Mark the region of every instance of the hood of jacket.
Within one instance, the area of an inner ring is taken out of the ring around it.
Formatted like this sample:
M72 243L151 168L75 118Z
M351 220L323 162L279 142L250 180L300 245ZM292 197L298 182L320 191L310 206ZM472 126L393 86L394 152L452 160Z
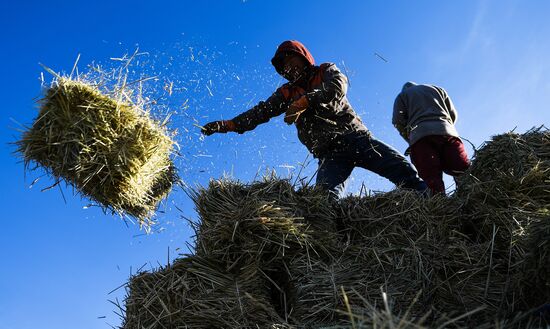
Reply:
M281 75L283 75L283 60L286 55L291 54L296 54L302 56L311 66L315 65L315 61L313 57L309 51L301 42L294 40L288 40L281 43L278 47L271 61L272 64L277 72Z

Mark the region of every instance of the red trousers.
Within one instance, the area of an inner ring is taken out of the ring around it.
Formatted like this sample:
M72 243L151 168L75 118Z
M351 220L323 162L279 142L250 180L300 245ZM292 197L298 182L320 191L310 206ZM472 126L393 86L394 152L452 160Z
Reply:
M459 138L451 136L437 135L430 135L422 138L415 143L410 147L411 155L411 159L418 171L420 176L426 183L433 193L445 193L445 188L443 180L443 172L452 176L456 176L464 172L471 165L462 142Z

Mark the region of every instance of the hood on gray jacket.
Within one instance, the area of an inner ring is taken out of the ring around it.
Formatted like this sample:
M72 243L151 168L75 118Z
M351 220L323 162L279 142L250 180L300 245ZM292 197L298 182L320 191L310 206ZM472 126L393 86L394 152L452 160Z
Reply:
M402 88L402 92L409 88L413 86L415 86L418 84L412 81L409 81L405 83Z

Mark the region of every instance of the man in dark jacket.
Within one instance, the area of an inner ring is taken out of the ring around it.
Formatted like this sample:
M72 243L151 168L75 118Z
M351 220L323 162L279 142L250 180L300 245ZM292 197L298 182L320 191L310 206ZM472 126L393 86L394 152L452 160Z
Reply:
M316 183L339 195L343 190L345 182L355 167L361 167L372 171L388 179L397 185L424 192L427 188L425 183L419 178L416 171L400 153L373 137L369 132L351 106L346 96L347 90L347 79L333 63L326 63L316 66L313 57L303 44L297 41L285 41L278 48L272 60L273 65L277 72L289 81L274 92L268 99L230 120L210 122L202 128L203 134L234 132L241 133L252 130L258 125L266 122L274 117L285 113L284 121L288 124L295 124L300 140L319 161Z
M432 85L418 85L413 82L406 82L401 92L395 99L392 122L401 135L409 144L411 159L418 170L421 178L425 180L433 193L445 193L445 188L443 180L443 172L453 176L461 174L469 167L470 163L463 144L454 125L457 119L457 112L449 96L443 88Z

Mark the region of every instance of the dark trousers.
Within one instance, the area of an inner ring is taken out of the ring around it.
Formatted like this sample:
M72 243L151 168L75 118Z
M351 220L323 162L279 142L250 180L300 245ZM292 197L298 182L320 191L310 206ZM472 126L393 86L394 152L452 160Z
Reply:
M443 172L452 176L456 176L464 172L471 165L462 142L458 137L449 136L431 135L422 138L411 146L411 159L413 163L418 170L420 176L427 184L433 193L445 193L445 188L443 180Z
M317 184L322 186L336 195L341 195L345 187L345 182L352 172L355 167L360 167L371 171L390 180L393 183L401 187L413 189L423 192L427 189L426 185L419 177L416 171L406 159L398 151L386 144L365 133L353 133L341 137L337 142L337 146L328 154L319 158L319 166L317 174Z

